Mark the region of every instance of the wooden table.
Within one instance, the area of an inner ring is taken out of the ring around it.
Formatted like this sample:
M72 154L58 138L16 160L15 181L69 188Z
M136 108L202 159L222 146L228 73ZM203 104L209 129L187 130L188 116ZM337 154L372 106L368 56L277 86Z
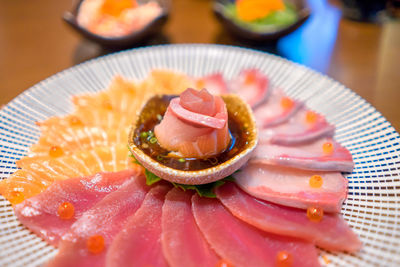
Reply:
M148 44L171 43L212 43L241 45L277 54L310 67L328 75L355 91L373 105L399 130L400 126L400 48L400 23L392 21L381 25L355 22L341 18L341 13L338 7L322 0L309 0L314 12L312 18L299 30L276 43L263 45L254 47L234 40L223 30L212 14L210 0L174 0L170 19L162 34L150 40ZM61 19L63 12L72 9L73 4L72 0L40 0L36 1L16 0L0 1L0 104L5 104L27 88L55 73L91 58L110 52L102 49L98 46L83 39L65 25Z

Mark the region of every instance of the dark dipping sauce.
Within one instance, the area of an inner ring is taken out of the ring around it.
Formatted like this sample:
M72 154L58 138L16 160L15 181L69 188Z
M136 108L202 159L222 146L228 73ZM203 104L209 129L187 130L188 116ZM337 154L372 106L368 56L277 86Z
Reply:
M170 101L179 96L173 95L164 95L162 96L155 96L148 101L146 105L142 110L135 130L133 140L136 146L149 156L164 165L177 170L192 171L200 170L210 168L222 163L225 162L241 152L246 146L249 134L246 128L246 125L243 126L239 124L237 119L228 111L228 125L231 138L230 143L225 151L217 155L205 159L187 158L180 158L168 156L171 151L166 150L160 146L154 134L154 128L161 122L162 118L166 111Z

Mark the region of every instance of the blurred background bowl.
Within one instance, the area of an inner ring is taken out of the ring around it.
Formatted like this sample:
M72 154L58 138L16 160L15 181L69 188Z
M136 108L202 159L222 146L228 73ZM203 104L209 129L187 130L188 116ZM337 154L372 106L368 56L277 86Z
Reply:
M151 22L138 31L133 32L124 36L118 37L106 37L92 33L85 28L78 24L77 18L80 6L84 0L79 0L76 6L73 11L68 11L64 13L63 20L75 30L80 34L87 39L99 44L104 47L112 49L119 49L128 48L146 40L152 36L160 32L163 26L168 20L170 5L170 0L150 0L138 1L139 4L141 4L152 1L157 2L160 6L163 12Z
M235 3L235 0L215 0L213 6L213 11L215 15L220 22L227 31L236 38L243 40L257 42L263 42L274 41L294 31L306 21L309 17L311 12L306 0L286 0L283 2L293 5L297 14L297 18L295 22L289 25L275 28L271 27L271 28L265 31L256 31L242 25L233 20L226 12L226 7L231 4Z

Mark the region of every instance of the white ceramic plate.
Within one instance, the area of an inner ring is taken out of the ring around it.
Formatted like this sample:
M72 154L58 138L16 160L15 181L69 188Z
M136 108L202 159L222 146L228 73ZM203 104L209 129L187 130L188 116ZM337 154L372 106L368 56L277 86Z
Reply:
M0 178L5 179L16 170L15 161L26 154L27 148L39 138L39 128L33 123L55 115L61 115L72 111L72 105L70 99L72 95L88 92L94 92L104 89L116 73L129 78L143 79L152 68L169 68L179 70L195 76L199 76L221 70L227 78L231 78L244 67L256 67L266 73L271 79L273 86L283 88L289 95L305 101L308 106L325 115L329 121L337 127L336 138L351 151L355 162L354 172L347 176L349 180L349 189L348 198L342 208L343 216L360 237L364 245L362 251L354 255L339 253L330 254L324 251L331 262L328 266L400 266L400 154L399 135L385 118L363 99L339 83L307 68L268 54L235 47L211 45L168 45L130 50L96 59L61 72L34 86L12 101L0 111ZM0 196L0 266L37 266L42 264L55 254L56 250L37 237L18 222L8 201Z

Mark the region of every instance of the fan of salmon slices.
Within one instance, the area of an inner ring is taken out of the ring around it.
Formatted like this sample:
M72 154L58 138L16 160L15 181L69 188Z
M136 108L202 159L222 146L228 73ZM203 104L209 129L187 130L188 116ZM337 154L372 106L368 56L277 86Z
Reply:
M17 161L18 170L7 179L0 182L0 193L13 204L14 210L21 223L52 245L59 248L58 253L46 266L320 266L317 247L332 251L358 252L362 243L339 213L347 194L347 180L341 172L352 172L353 164L351 153L333 139L334 127L321 115L308 109L302 102L286 96L282 90L272 87L266 75L256 69L245 69L229 82L219 73L193 78L181 73L164 70L154 70L143 82L135 82L116 77L108 88L102 92L73 97L74 113L61 117L54 117L39 123L41 134L39 141L30 148L29 155ZM259 144L247 165L234 175L234 182L227 182L215 190L216 198L201 197L190 190L184 191L163 180L151 186L147 185L142 167L133 163L127 148L128 131L140 108L149 97L155 94L178 94L189 87L197 89L208 88L214 94L237 93L253 107L259 130Z

